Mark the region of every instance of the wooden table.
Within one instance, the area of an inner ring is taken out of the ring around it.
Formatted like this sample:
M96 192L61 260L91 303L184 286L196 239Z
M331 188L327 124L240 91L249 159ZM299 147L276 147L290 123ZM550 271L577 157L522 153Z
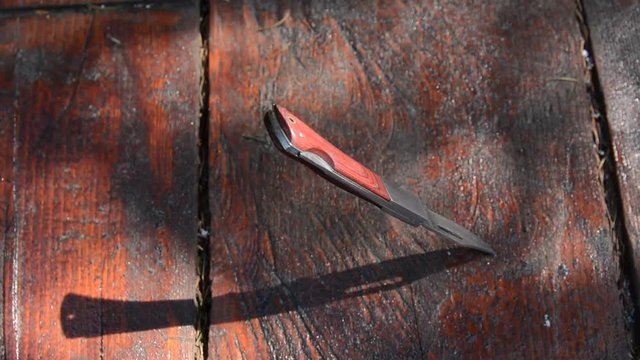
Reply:
M638 355L640 235L640 2L618 0L450 2L432 1L213 1L80 2L76 0L3 0L0 5L0 247L3 254L1 355L6 359L325 358L350 359L553 359L622 359ZM472 230L497 249L495 258L462 249L383 214L279 154L267 138L261 117L274 101L285 106L356 159L419 196L435 210Z

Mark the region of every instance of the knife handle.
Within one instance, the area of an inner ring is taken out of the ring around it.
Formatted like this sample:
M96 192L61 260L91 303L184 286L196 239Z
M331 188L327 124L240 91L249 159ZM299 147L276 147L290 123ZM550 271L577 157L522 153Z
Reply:
M383 198L389 202L390 196L380 176L375 173L346 154L337 148L313 130L301 120L286 109L280 106L275 106L276 113L281 126L285 130L285 134L293 146L301 151L311 152L320 157L330 165L336 172L364 188Z

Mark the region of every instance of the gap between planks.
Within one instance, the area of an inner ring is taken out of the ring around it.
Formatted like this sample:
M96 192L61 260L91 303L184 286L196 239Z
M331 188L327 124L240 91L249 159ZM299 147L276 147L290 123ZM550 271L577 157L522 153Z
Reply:
M197 214L198 218L197 265L196 271L198 280L196 288L195 360L208 360L208 346L211 306L211 286L212 282L210 276L211 257L209 240L210 234L211 215L209 199L209 131L210 112L209 105L209 23L210 19L209 0L199 0L200 13L201 59L200 98L199 127L199 134L198 205Z
M583 39L582 55L585 63L585 78L586 90L590 99L593 131L592 132L597 153L599 181L603 187L608 218L614 239L614 247L619 258L620 272L618 283L625 313L624 318L629 334L628 339L632 359L639 355L640 335L640 325L637 320L639 307L637 288L638 280L634 263L633 250L625 222L621 193L618 181L617 166L613 154L614 149L611 140L610 124L607 115L603 91L600 82L590 34L588 21L583 0L576 0L576 16Z
M630 334L629 343L633 355L638 354L638 346L640 342L640 325L637 321L638 311L637 280L630 241L625 224L619 185L617 179L617 169L615 163L604 99L593 54L588 22L582 0L576 0L577 9L576 16L584 42L583 48L586 68L586 89L590 98L593 123L593 139L596 145L599 164L600 181L603 186L608 215L619 257L621 272L618 285L622 294L623 304L626 312L625 318ZM198 280L196 290L195 359L201 360L208 359L208 337L211 307L210 251L209 240L211 217L209 202L209 104L208 43L209 35L209 0L199 0L202 72L200 84L199 141L198 198L197 274ZM143 10L193 4L188 0L147 0L143 1L125 1L117 3L91 3L64 5L53 5L0 8L0 18L7 16L42 15L67 12L86 13L126 10Z

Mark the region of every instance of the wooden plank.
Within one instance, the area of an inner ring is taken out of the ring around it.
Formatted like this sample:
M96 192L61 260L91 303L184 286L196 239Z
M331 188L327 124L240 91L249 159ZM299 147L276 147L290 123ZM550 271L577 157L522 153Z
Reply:
M635 269L640 269L640 59L640 4L626 1L595 1L591 0L584 3L587 14L595 60L606 106L606 112L613 144L626 228L631 245Z
M5 251L5 286L16 290L5 304L5 328L8 358L193 358L194 336L193 323L194 307L184 307L184 300L192 299L195 291L197 148L197 122L199 109L200 43L197 7L160 11L88 14L52 14L48 17L21 17L15 22L16 42L2 51L16 51L13 69L17 91L17 116L12 125L16 127L14 173L16 226L15 241Z
M78 0L4 0L0 2L0 9L20 9L31 8L36 9L40 8L42 9L53 10L52 7L83 6L89 4L103 5L111 4L109 5L132 2L128 0L84 0L86 1ZM144 8L142 4L141 8Z
M235 2L214 1L211 8L210 59L212 254L212 311L208 350L213 358L520 358L623 358L628 354L618 280L620 274L596 170L588 101L582 85L561 79L582 77L581 35L574 19L574 1L462 3L418 2L355 3ZM282 104L357 160L416 193L436 210L471 229L494 246L499 254L494 258L448 250L451 245L389 217L344 192L278 153L265 139L261 115L274 102Z
M13 63L15 57L16 23L15 19L0 20L0 254L4 254L0 258L0 268L3 269L3 274L7 273L5 266L5 249L13 240L12 234L13 230L13 175L13 141L15 118L14 96L15 86ZM5 278L0 276L0 287L2 291L0 295L0 306L4 310L4 300L10 298L10 286L5 286L9 281L5 282ZM5 347L4 324L0 329L0 354L5 354ZM0 311L0 323L5 324L4 311Z

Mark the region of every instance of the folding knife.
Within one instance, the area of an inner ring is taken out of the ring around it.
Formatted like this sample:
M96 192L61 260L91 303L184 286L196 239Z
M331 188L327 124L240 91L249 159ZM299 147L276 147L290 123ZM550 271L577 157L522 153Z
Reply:
M318 134L301 120L282 106L274 105L272 109L267 112L264 119L268 131L275 145L286 154L302 162L333 183L377 206L389 214L413 226L422 226L444 238L455 242L463 246L494 255L496 254L489 245L468 230L448 219L426 208L417 197L380 176L347 155Z

